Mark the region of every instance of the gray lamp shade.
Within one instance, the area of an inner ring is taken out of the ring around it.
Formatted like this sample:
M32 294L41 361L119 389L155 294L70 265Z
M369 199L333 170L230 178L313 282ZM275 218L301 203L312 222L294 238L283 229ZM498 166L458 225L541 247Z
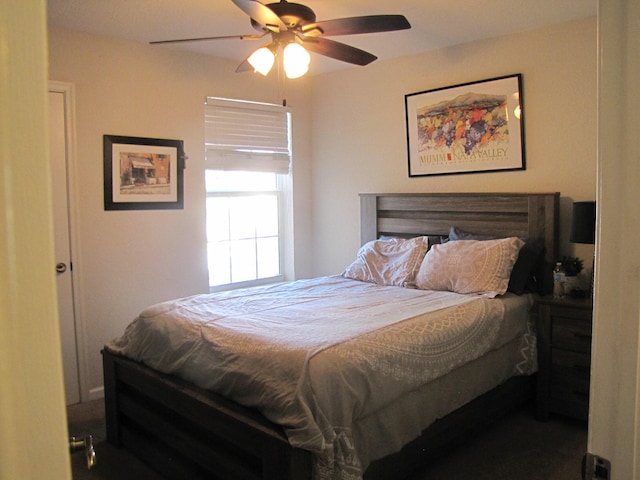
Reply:
M572 243L595 244L596 207L596 201L585 201L583 202L574 202L573 207L572 223L571 228L570 240Z

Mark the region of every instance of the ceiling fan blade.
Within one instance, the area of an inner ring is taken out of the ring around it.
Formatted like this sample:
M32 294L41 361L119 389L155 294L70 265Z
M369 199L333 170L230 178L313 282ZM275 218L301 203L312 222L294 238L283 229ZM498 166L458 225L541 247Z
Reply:
M149 44L157 44L178 43L185 42L204 41L217 40L230 39L251 40L255 40L263 38L267 33L266 31L264 34L246 35L217 36L211 37L188 38L184 39L175 39L169 40L153 41Z
M411 28L411 26L406 18L402 15L373 15L369 16L364 16L345 18L323 21L305 25L301 29L303 34L309 33L312 36L318 31L325 36L333 36L372 33L401 30Z
M351 46L324 38L312 38L302 38L302 43L305 48L310 51L316 53L338 60L362 66L367 65L377 59L375 55Z
M287 27L277 14L276 14L268 7L256 0L232 0L232 2L247 14L252 19L272 32L282 32L287 30Z

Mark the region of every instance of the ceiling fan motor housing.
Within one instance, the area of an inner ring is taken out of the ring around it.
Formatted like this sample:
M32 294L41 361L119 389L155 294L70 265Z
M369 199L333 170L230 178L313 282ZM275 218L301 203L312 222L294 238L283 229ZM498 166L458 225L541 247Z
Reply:
M274 12L289 29L294 29L297 27L316 22L316 16L313 10L306 6L300 4L281 1L282 2L269 4L265 5ZM258 23L251 17L251 25L257 30L264 31L264 26Z

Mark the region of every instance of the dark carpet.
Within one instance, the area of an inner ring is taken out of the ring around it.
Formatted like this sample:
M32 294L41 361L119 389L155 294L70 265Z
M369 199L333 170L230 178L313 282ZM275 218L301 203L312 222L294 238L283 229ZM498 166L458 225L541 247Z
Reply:
M500 421L411 477L410 480L581 480L581 461L587 446L587 424L553 415L548 422L535 421L533 405L529 404L506 416ZM68 411L69 434L78 437L93 434L97 464L89 471L82 451L71 453L73 480L162 480L160 476L127 452L114 447L106 442L103 400L69 406Z

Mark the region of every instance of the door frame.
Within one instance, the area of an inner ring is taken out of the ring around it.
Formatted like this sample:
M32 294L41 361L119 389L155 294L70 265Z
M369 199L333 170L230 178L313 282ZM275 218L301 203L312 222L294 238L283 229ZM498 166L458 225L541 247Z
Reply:
M73 84L65 82L48 81L48 92L63 94L64 102L66 158L67 182L67 194L70 250L72 266L70 273L73 285L72 301L74 314L79 386L80 402L98 399L100 394L92 398L89 389L88 370L87 333L83 314L81 289L82 285L80 271L81 262L79 256L79 242L77 214L77 209L76 166L75 105L75 89Z

